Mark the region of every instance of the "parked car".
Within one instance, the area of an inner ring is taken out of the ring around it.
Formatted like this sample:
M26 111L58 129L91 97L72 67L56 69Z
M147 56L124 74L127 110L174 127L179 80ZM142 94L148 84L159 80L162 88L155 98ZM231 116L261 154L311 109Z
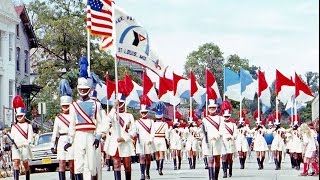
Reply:
M33 155L33 159L30 161L30 165L31 173L34 173L36 168L46 168L50 171L56 171L56 170L59 165L59 161L57 160L57 156L51 152L51 147L52 140L51 142L52 136L52 132L48 133L46 133L40 134L36 139L35 137L35 142L31 149Z

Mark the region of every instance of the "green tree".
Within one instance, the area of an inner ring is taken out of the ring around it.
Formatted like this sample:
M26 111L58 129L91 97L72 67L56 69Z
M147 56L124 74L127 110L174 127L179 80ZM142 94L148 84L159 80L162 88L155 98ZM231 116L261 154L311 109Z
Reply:
M55 0L47 1L35 0L26 5L38 40L39 45L43 50L42 55L45 59L39 59L33 58L35 71L38 75L35 80L35 83L44 88L39 93L33 104L34 105L40 102L47 102L47 119L52 119L59 110L58 85L60 80L63 78L67 79L70 83L71 88L74 90L74 96L76 96L76 86L79 73L78 62L81 56L86 55L87 45L87 33L85 21L86 6L83 1L75 0L70 0L66 1L62 0ZM90 56L90 68L91 72L95 72L104 82L105 78L105 74L108 70L110 79L114 81L114 57L103 51L99 50L98 38L91 36L90 49L91 49ZM119 66L118 70L119 74L119 79L122 78L125 71L124 67ZM126 72L138 83L140 83L140 79L129 71Z
M245 58L240 58L237 54L233 54L226 58L227 60L225 66L233 70L234 71L239 73L241 68L244 69L248 70L249 68L249 60Z
M315 96L319 94L319 74L320 73L316 72L309 71L305 73L305 76L307 85L308 85Z
M217 45L213 43L207 43L202 45L198 48L198 49L192 52L187 56L187 60L184 66L184 71L185 69L184 75L188 77L189 77L190 71L193 71L199 83L204 86L205 84L205 72L207 67L214 75L219 86L219 88L220 92L221 92L223 85L223 70L224 60L223 53Z

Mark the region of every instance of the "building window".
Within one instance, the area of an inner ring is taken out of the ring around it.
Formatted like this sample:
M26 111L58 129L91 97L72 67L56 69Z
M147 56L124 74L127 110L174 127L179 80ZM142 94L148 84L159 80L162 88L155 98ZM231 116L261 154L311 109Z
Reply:
M24 65L24 72L27 73L28 73L28 69L29 57L28 56L29 54L27 50L24 51L25 56Z
M9 81L9 107L12 107L12 104L14 92L14 81L10 80Z
M20 49L18 46L16 49L16 70L19 71L20 71L20 63L19 65L20 59Z
M12 61L13 51L13 41L12 34L9 34L9 61Z
M19 37L19 24L17 24L16 27L16 33L18 39Z

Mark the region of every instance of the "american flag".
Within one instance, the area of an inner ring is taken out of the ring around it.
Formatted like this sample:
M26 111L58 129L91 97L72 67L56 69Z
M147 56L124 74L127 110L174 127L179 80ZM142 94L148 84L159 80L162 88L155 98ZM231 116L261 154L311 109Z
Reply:
M112 26L113 22L112 21L112 4L111 0L88 0L87 5L87 27L90 31L91 34L106 37L111 37L112 35L112 31L113 27Z
M113 38L111 37L102 37L101 42L101 43L100 47L105 50L108 50L113 44Z

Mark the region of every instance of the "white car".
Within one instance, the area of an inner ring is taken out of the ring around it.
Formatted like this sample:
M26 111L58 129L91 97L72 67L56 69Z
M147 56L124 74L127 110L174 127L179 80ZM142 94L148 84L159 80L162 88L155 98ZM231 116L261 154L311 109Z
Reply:
M46 168L50 171L56 171L57 167L59 166L59 162L57 159L56 154L53 154L51 151L51 146L52 132L48 133L46 133L39 135L39 137L35 139L35 141L34 146L31 147L32 155L33 153L33 158L30 162L30 165L31 173L34 173L36 168Z

